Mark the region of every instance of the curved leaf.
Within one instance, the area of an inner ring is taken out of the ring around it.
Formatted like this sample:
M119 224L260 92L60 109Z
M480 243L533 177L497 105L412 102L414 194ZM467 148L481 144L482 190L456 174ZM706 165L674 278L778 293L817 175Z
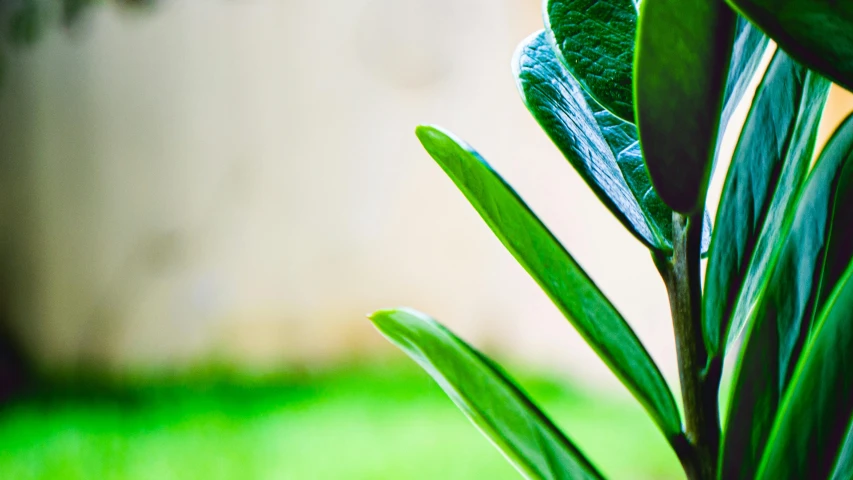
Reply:
M742 16L737 16L735 31L735 40L733 46L726 83L723 106L718 134L718 148L732 114L739 104L759 66L769 43L769 38Z
M799 362L790 387L783 400L756 478L777 480L815 478L827 478L832 472L838 453L844 448L845 436L853 414L853 363L851 357L853 350L853 310L853 265L851 265L835 288L824 309L813 336L807 345Z
M575 169L622 224L647 246L668 254L672 248L672 211L660 199L652 187L639 146L636 126L610 113L591 98L565 70L555 54L543 30L530 36L519 45L513 58L513 69L522 98L527 108ZM707 251L711 230L710 217L706 214L701 251Z
M768 270L771 274L764 283L757 304L751 314L744 347L740 355L724 439L721 474L723 479L753 478L781 398L789 382L791 372L810 329L810 309L817 291L816 276L823 263L832 223L853 221L853 205L835 205L836 200L849 201L853 195L835 195L839 185L849 185L853 172L853 115L838 129L821 155L797 201L795 210L786 220L783 230L781 246L774 255ZM833 212L843 212L843 217L832 219Z
M798 145L813 142L829 88L829 82L801 66L781 51L777 51L757 91L730 165L720 202L706 276L703 303L703 329L709 353L713 356L723 352L721 342L725 337L736 300L746 277L759 235L772 204L774 189L780 196L798 190L810 163L812 147L802 152ZM775 227L766 232L763 248L758 250L758 255L768 254L774 245L767 242L779 233L778 223L783 217L778 214L770 224ZM778 205L773 212L786 210Z
M582 88L563 68L553 52L544 32L540 31L530 36L518 46L513 61L513 68L519 91L528 109L579 174L614 215L642 242L650 248L671 252L671 211L662 203L653 190L644 169L629 177L632 181L626 183L616 159L621 153L633 151L628 147L636 142L636 127L612 115L595 103L589 103Z
M825 253L822 264L815 277L817 288L814 298L810 325L816 326L815 320L823 309L828 297L843 274L845 267L853 256L853 216L850 212L853 207L853 162L847 162L836 187L833 209L828 228L828 238L825 244Z
M808 67L818 72L847 89L853 91L853 18L853 3L845 0L726 0L746 17L757 25L793 57Z
M810 70L803 95L812 99L812 103L802 114L794 131L772 200L768 209L765 220L737 301L734 313L731 318L727 342L731 344L741 335L751 312L762 293L762 289L772 264L772 260L780 248L785 219L790 216L795 204L796 197L806 176L812 158L821 115L826 102L830 82Z
M655 189L666 204L678 212L691 213L704 205L705 194L715 152L726 78L734 39L735 14L719 0L644 0L640 5L640 17L635 52L634 96L635 112L644 157Z
M833 468L833 472L830 478L832 480L848 480L853 477L853 423L851 423L846 432L844 441L837 457Z
M488 165L476 152L459 140L435 127L421 126L416 131L418 138L429 153L454 182L505 246L536 281L587 342L648 411L671 443L681 434L681 421L672 394L655 364L633 331L614 307L560 243L511 188Z
M370 318L380 332L408 355L430 374L457 406L526 478L545 479L602 479L595 468L572 443L495 364L430 317L410 309L377 311Z
M634 44L637 21L637 8L633 0L546 0L544 6L545 27L553 38L557 55L571 74L596 101L613 114L633 123L632 76Z

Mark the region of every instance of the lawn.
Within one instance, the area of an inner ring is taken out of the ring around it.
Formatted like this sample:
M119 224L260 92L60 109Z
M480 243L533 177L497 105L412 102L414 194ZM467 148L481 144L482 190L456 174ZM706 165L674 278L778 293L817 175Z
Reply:
M516 479L521 478L424 374L409 365L387 365L360 366L334 372L291 374L272 379L227 381L171 380L143 386L55 388L5 406L0 412L0 479L207 479L351 479L355 480ZM522 385L610 479L680 479L678 462L643 411L627 399L595 396L574 389L566 382L530 375L522 376Z

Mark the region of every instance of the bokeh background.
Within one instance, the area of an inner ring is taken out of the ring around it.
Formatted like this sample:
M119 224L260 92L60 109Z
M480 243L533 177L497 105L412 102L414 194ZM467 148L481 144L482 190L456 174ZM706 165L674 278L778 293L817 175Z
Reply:
M517 43L542 26L539 0L164 0L157 2L95 2L66 25L53 1L38 1L37 42L6 42L0 91L0 387L0 478L510 479L517 475L428 379L376 333L364 315L382 307L406 305L428 312L504 364L606 473L616 478L679 478L677 461L646 416L501 245L418 143L412 131L420 123L438 123L470 142L522 194L630 322L675 389L678 381L666 293L647 252L602 206L527 113L516 91L509 63ZM853 104L850 95L835 88L821 132L821 144ZM726 162L721 162L712 183L710 209L715 209ZM0 17L18 27L11 15L23 1L3 4ZM730 128L723 151L732 151L737 128ZM747 110L744 104L732 124L738 128Z

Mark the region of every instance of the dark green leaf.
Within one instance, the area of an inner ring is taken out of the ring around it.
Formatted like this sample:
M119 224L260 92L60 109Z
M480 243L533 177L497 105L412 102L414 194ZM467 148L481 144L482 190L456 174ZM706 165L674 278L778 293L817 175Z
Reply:
M758 29L742 16L738 16L736 22L735 37L726 84L723 107L718 135L718 147L731 116L741 100L758 68L770 40Z
M853 215L851 211L853 207L853 162L847 162L835 189L834 205L830 221L828 238L825 244L825 253L821 267L817 272L816 279L817 291L813 301L812 326L816 325L815 320L823 308L831 292L845 271L845 267L853 256Z
M589 103L582 88L563 68L555 56L544 32L539 31L518 45L513 62L513 67L519 90L529 110L575 169L601 200L629 231L650 248L671 252L671 212L660 200L652 189L644 168L629 165L634 157L637 134L634 126L610 114L596 103ZM620 166L633 173L627 183ZM622 163L616 163L621 154Z
M796 209L786 220L783 229L781 248L774 255L768 270L771 274L763 285L761 294L750 318L744 348L740 355L724 441L721 476L727 479L754 477L781 399L790 380L792 370L810 329L809 309L817 292L816 277L822 264L832 223L853 221L853 205L835 206L836 199L847 200L853 195L835 195L837 187L853 181L849 176L853 174L853 117L849 117L830 140L809 177L796 204ZM833 220L832 212L844 212L844 216Z
M804 108L792 135L788 142L786 155L775 191L766 215L762 229L739 294L734 313L730 318L731 323L727 341L730 345L740 336L753 309L760 296L774 257L781 245L784 222L794 208L796 197L806 176L812 158L821 115L830 84L827 80L813 72L808 72L802 95L804 99L809 99L810 105Z
M789 389L785 395L768 441L756 478L772 480L825 479L831 474L839 453L844 447L845 436L853 414L853 362L851 358L853 345L853 265L851 265L836 286L822 313L812 339L808 343L798 364Z
M378 311L369 317L380 332L428 372L459 408L525 477L539 479L602 479L595 468L572 443L495 363L457 337L433 319L419 312L407 309Z
M806 66L818 72L847 89L853 91L853 19L853 2L845 0L727 0L746 17L757 25L788 53Z
M632 76L634 43L637 21L637 8L633 0L545 0L545 27L553 38L557 55L571 74L595 100L610 112L633 123Z
M777 186L788 192L797 191L811 160L811 147L800 152L799 144L813 142L830 83L796 63L781 51L777 51L757 91L729 168L716 218L713 244L707 269L703 302L703 329L709 352L712 356L720 354L735 303L744 281L760 233ZM767 232L768 239L778 235L778 228ZM765 245L759 254L770 253L772 245ZM787 169L783 184L779 184L782 170ZM780 214L775 220L782 220Z
M681 421L671 393L658 369L633 331L615 308L553 235L516 194L488 165L477 153L461 141L434 127L422 126L415 131L424 147L454 182L505 246L536 281L589 344L644 406L670 441L674 442L681 432Z
M544 31L532 35L520 44L514 57L513 66L519 90L528 109L565 156L599 198L630 231L648 247L667 253L672 250L672 211L662 202L653 189L641 155L635 126L611 114L592 99L565 70L557 59ZM711 229L710 218L706 216L702 243L703 253L708 249Z
M845 437L835 463L832 475L829 479L833 480L848 480L853 478L853 423L851 423L846 432Z
M735 28L735 36L726 84L724 99L718 130L716 149L714 160L714 166L718 159L720 146L732 115L739 104L758 68L769 44L769 38L742 16L738 15Z
M644 0L640 5L640 17L635 54L634 94L637 123L644 157L655 189L666 204L678 212L689 213L703 207L706 189L716 150L716 144L725 85L734 38L735 14L720 0Z

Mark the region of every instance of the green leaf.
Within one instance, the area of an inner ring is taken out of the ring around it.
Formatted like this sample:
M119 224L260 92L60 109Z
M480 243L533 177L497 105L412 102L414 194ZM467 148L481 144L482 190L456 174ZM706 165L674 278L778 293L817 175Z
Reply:
M678 212L691 213L702 207L715 154L724 92L734 38L735 14L720 0L644 0L641 4L635 55L634 91L635 113L644 157L655 189L666 204Z
M727 78L720 124L718 135L718 147L732 114L739 104L760 64L769 42L769 38L742 16L737 16L735 31L735 36Z
M557 55L571 74L594 99L611 113L633 123L632 78L634 43L637 21L637 7L633 0L546 0L544 7L544 17L546 28L553 39Z
M830 85L829 81L814 72L809 71L806 76L802 90L802 97L809 105L802 104L800 115L791 137L785 141L785 156L773 196L767 211L759 237L740 291L733 315L731 316L727 343L730 344L737 340L743 331L750 314L760 297L774 258L780 248L785 219L792 215L796 198L808 171L812 158L821 115L826 102ZM768 155L765 151L758 155Z
M543 30L530 36L519 45L513 58L513 69L522 98L531 113L592 190L630 232L648 247L669 254L672 249L672 211L662 202L653 189L640 152L636 127L610 113L591 98L568 73L557 59ZM711 230L710 217L706 215L702 243L703 253L709 247Z
M845 166L835 190L834 206L830 220L828 239L825 244L825 253L822 264L816 275L818 288L813 303L811 326L818 324L815 320L822 310L832 290L844 273L845 267L853 256L853 223L850 212L853 207L853 168L853 162L848 162Z
M853 3L845 0L727 0L730 4L757 25L792 57L847 89L853 91L853 27Z
M846 432L844 440L834 465L831 480L848 480L853 477L853 423L851 423Z
M758 479L783 480L787 479L826 478L831 474L838 455L844 449L845 435L853 417L853 363L850 356L853 351L853 292L853 264L851 264L837 285L822 314L813 337L807 345L799 362L790 387L783 400L758 471Z
M780 197L783 192L790 193L798 189L809 166L812 148L800 149L800 144L813 142L829 88L829 82L801 66L781 51L777 51L757 91L730 165L717 214L713 242L706 274L703 304L703 329L710 356L722 354L721 340L725 338L734 306L748 271L749 263L755 252L756 243L772 203L773 193L781 186ZM769 238L777 238L779 228L766 232L764 250L758 250L759 254L769 253L773 244L766 245ZM779 215L774 218L778 223L783 216ZM787 176L780 177L784 169Z
M853 195L836 195L838 185L849 185L853 172L853 117L848 117L832 138L819 159L796 203L796 210L786 220L781 247L774 256L769 276L749 321L744 347L740 355L724 439L721 474L722 478L753 479L782 396L790 380L793 368L810 329L810 309L817 291L816 276L822 266L832 222L850 222L853 205L835 205L836 200L849 201ZM833 212L844 212L844 216L833 220Z
M672 443L681 435L681 421L672 394L655 364L633 331L615 308L566 250L512 189L479 155L463 142L435 127L421 126L416 131L418 138L432 157L450 177L504 245L535 280L587 342L640 402Z
M519 91L528 109L579 174L611 212L647 247L667 252L671 250L671 211L662 203L653 190L644 168L634 169L629 182L624 178L617 159L622 152L629 151L630 145L637 143L636 127L610 114L596 103L590 103L581 87L563 68L553 52L544 32L540 31L530 36L519 45L514 56L513 67ZM631 171L626 160L620 164Z
M457 337L439 323L422 313L407 309L378 311L369 317L380 332L428 372L458 407L525 477L533 479L602 479L595 468L572 443L495 363Z

